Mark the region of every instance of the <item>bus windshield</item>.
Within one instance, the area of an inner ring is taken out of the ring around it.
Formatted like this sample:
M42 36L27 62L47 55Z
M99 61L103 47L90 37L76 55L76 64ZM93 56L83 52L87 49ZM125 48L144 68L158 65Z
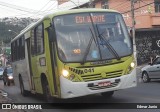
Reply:
M120 57L129 56L132 52L132 47L128 32L122 17L120 14L113 12L103 13L105 12L100 12L96 13L86 13L72 14L68 14L60 16L56 16L53 20L56 34L57 41L58 53L60 59L65 62L81 62L85 60L86 61L96 61L112 59L116 59Z

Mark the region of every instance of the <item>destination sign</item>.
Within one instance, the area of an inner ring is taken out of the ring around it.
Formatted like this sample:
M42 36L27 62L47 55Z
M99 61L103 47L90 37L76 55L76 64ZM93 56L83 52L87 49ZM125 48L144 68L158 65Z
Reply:
M87 16L83 15L85 16L75 16L75 22L78 24L91 23L93 21L95 23L102 23L106 21L105 18L105 16L103 15L97 15L91 16Z
M79 25L84 25L91 24L92 22L96 24L100 24L115 23L117 21L117 17L115 16L118 14L112 13L82 13L80 14L67 14L62 16L58 16L54 18L54 22L57 27L57 25L64 26Z

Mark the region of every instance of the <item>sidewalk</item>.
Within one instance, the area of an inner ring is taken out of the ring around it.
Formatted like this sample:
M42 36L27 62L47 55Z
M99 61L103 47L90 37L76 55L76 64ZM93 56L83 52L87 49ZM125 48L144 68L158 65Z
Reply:
M1 90L0 91L0 103L4 104L7 103L15 103L12 101L13 100L7 97L7 93L6 93ZM0 112L27 112L23 110L16 110L18 109L12 110L8 110L10 109L2 110L1 108Z
M7 97L9 95L1 90L0 91L0 103L14 103L12 100Z

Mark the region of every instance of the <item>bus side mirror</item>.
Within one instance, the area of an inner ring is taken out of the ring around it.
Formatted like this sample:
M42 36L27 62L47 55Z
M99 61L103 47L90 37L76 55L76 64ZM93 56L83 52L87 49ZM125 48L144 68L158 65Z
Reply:
M53 28L51 27L49 27L47 28L49 41L53 42L54 40L55 42L55 32Z

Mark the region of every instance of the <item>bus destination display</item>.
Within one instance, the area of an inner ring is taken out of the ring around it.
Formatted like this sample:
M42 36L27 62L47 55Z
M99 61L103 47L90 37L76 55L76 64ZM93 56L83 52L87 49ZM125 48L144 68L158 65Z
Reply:
M79 16L75 16L75 21L77 24L81 24L90 23L93 21L95 23L102 23L106 21L105 18L105 16L104 15L100 15L88 16L83 16L77 15ZM91 19L92 17L92 21Z

